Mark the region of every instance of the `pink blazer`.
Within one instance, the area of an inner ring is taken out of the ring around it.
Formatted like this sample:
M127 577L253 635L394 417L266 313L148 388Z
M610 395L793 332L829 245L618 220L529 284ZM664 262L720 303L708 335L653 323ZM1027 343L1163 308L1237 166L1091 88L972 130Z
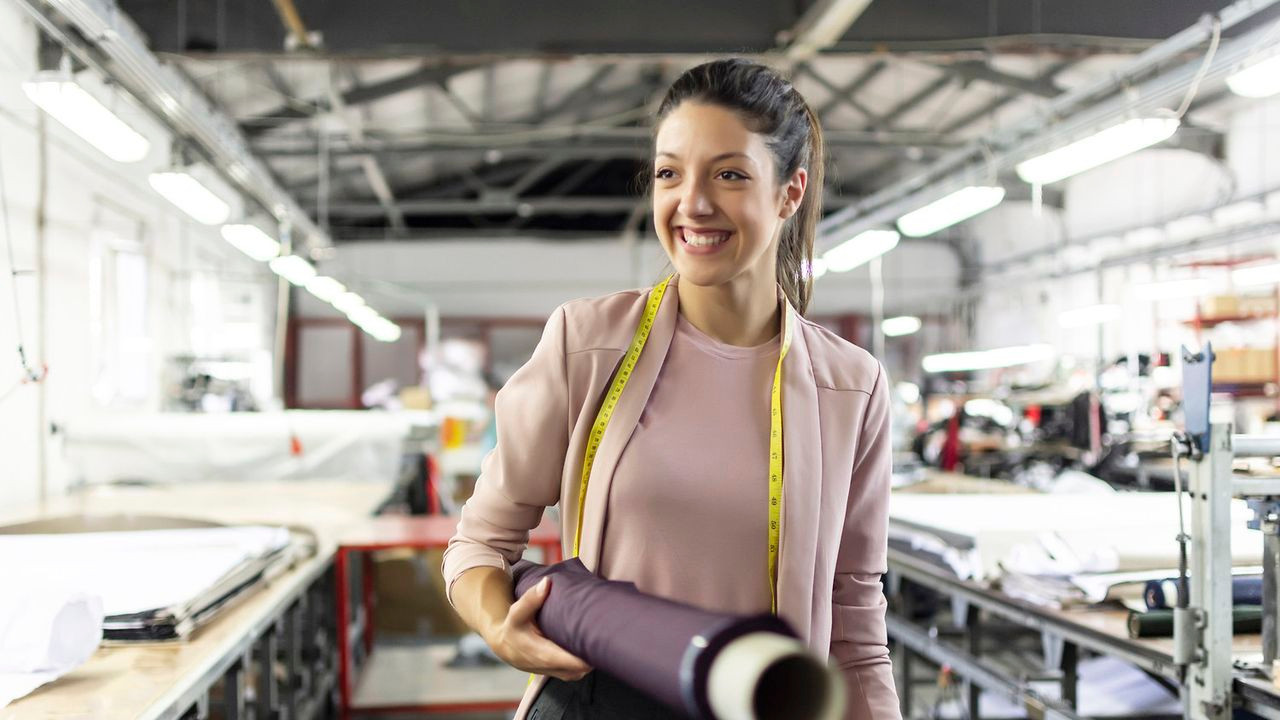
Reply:
M779 569L779 612L818 655L833 657L848 681L848 720L896 720L900 715L887 645L884 598L879 576L886 570L887 523L891 465L889 390L883 369L870 354L795 314L794 341L783 365L784 481ZM485 458L475 492L463 509L457 533L444 556L443 570L448 590L463 571L480 565L508 570L526 548L529 530L538 525L545 507L561 503L563 547L572 548L582 465L587 438L602 398L640 320L650 291L646 288L565 303L552 314L534 354L497 395L498 446ZM662 300L650 337L603 438L590 477L581 542L581 561L594 570L600 559L607 498L615 468L648 400L672 339L678 313L678 277ZM544 681L541 677L527 691L516 717L523 718ZM679 562L679 558L653 558L654 562Z

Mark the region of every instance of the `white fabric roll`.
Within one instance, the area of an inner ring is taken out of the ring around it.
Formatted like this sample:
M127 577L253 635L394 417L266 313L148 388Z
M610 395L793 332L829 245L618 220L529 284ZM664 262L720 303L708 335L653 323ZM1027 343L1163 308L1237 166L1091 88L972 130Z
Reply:
M42 578L16 576L10 572L0 592L0 708L80 666L94 653L101 641L104 615L102 599L98 596L62 586Z

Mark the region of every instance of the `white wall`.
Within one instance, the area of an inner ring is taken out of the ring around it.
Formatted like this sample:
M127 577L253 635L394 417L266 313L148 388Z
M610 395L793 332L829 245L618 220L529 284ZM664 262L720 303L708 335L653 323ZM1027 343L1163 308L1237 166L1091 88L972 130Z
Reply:
M36 500L42 481L50 493L60 493L73 479L61 461L56 437L47 436L48 425L89 413L155 409L161 404L160 369L168 356L192 351L191 273L205 273L229 286L254 289L270 276L221 241L216 231L188 220L149 188L146 175L168 160L169 140L155 125L141 118L138 110L124 113L153 141L149 158L126 166L109 159L50 119L43 140L38 129L38 114L19 87L36 72L36 31L16 4L0 3L0 163L9 209L8 225L19 275L16 281L19 314L28 357L35 365L47 364L50 372L44 384L13 386L20 377L8 262L0 251L0 387L0 416L0 506ZM145 340L128 349L151 379L141 398L93 398L102 358L94 340L93 319L98 300L91 286L91 266L103 229L137 242L149 265ZM38 245L36 224L38 189L42 181L37 154L43 143L47 153L46 226L42 248ZM39 450L42 437L48 440L43 458Z

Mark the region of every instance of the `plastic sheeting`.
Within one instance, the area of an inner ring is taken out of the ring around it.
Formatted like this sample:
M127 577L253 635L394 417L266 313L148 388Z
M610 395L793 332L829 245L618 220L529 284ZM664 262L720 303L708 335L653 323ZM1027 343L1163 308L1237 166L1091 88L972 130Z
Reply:
M331 478L392 482L397 476L404 443L414 428L437 423L433 414L416 412L390 413L363 411L290 411L273 413L190 414L167 413L86 417L65 424L62 429L65 452L77 478L89 483L129 482L252 481Z

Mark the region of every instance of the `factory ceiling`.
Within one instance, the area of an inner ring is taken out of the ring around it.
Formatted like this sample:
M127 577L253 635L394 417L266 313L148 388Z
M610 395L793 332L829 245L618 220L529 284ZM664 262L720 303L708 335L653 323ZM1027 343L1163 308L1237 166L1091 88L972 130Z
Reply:
M371 239L521 235L551 238L598 237L647 230L642 187L650 134L649 118L665 86L686 68L719 53L754 55L786 69L822 118L831 153L827 208L836 209L921 168L946 150L1037 111L1048 99L1106 74L1150 46L1228 4L1226 0L1082 0L1068 4L1021 0L739 0L642 2L469 0L465 2L229 0L213 3L164 0L120 0L119 5L146 34L152 50L184 71L240 128L279 181L337 242ZM1213 110L1225 93L1202 93L1174 143L1215 153Z

